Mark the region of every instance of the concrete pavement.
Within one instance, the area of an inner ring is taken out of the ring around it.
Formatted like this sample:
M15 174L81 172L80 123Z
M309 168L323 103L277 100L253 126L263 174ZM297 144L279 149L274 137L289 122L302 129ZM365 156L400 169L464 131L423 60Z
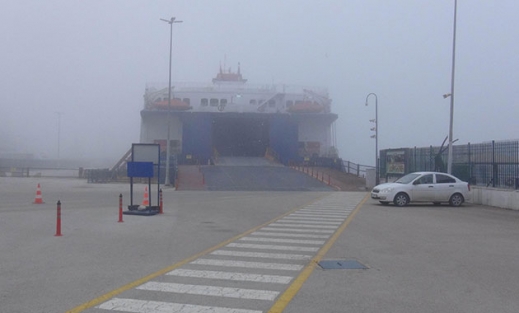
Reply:
M307 231L324 231L342 226L342 232L334 240L323 257L326 260L354 259L368 266L365 270L325 270L308 262L308 258L294 263L312 269L283 312L519 312L519 302L515 298L519 280L519 271L515 270L519 258L519 212L468 204L460 208L419 205L402 208L381 206L369 199L345 225L347 216L352 213L351 206L339 206L334 209L343 210L349 207L350 213L339 214L328 206L338 194L359 204L365 193L337 193L337 192L164 191L165 214L151 217L124 216L124 223L118 223L118 195L122 193L127 204L129 187L122 184L87 184L86 182L72 179L0 178L0 312L65 312L106 295L106 301L112 299L110 293L137 281L172 283L170 276L157 276L144 281L155 273L165 273L174 265L178 275L199 275L194 270L216 272L204 275L227 275L228 267L210 260L183 268L182 265L201 259L225 260L228 256L206 256L232 243L246 244L249 248L231 247L222 250L253 252L249 246L324 247L331 237L318 238L327 234ZM236 307L243 309L268 312L265 301L269 301L274 305L277 300L240 300L239 298L211 296L216 302L207 300L207 296L192 294L179 295L178 291L167 292L167 301L152 290L134 290L132 287L123 296L139 300L176 303L182 298L186 304L201 299L201 306ZM240 268L247 275L238 279L283 279L295 277L288 273L302 273L304 271L279 270L277 274L265 273L271 269ZM265 261L261 254L237 256L235 262L292 264L292 260ZM63 201L63 237L55 237L56 199ZM229 277L218 277L216 287L265 290L251 287L242 282L228 283ZM200 278L183 278L166 288L201 284ZM316 255L307 251L260 251L272 255ZM33 204L37 183L41 183L44 205ZM296 214L280 226L266 226L287 214ZM281 296L291 287L281 286L274 289ZM230 292L226 289L205 288L204 292ZM108 312L94 306L84 312ZM145 288L162 288L165 285L155 284ZM137 186L136 199L142 200ZM342 218L343 224L337 224L335 218ZM315 216L314 209L320 209L320 216ZM240 266L253 266L250 263L239 263ZM300 276L291 279L292 286Z

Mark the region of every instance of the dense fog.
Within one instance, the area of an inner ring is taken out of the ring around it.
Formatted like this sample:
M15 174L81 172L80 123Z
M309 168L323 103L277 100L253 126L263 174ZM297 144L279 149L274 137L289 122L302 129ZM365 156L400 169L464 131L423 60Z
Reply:
M168 83L169 25L159 20L174 17L184 22L173 25L172 78L174 82L210 82L221 66L234 69L241 63L241 73L250 83L304 85L328 88L333 112L339 115L336 127L339 154L344 159L363 164L374 164L375 143L371 137L375 110L375 97L370 97L366 106L366 96L372 92L378 96L379 149L439 145L448 134L450 98L442 98L450 92L453 49L454 0L427 1L341 0L326 1L306 0L277 1L213 0L167 1L118 0L104 1L54 0L40 1L18 0L4 2L0 12L2 44L0 48L0 154L29 154L43 158L90 158L118 160L139 138L144 89L148 83ZM519 22L516 16L519 9L519 2L513 0L491 1L460 1L457 7L454 119L454 137L460 144L518 138L519 94Z

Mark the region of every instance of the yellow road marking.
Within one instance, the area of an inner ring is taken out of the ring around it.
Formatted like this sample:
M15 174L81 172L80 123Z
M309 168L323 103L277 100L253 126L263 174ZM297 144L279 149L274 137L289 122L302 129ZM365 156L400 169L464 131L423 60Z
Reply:
M362 206L367 200L369 197L368 193L364 198L341 226L337 230L334 234L323 247L319 250L317 254L311 261L303 270L301 273L287 289L278 299L267 313L281 313L299 291L304 283L312 273L314 269L316 264L321 260L338 238L351 221Z
M107 301L116 296L122 293L145 283L157 277L165 274L190 262L198 258L222 247L240 238L248 235L253 232L286 216L312 203L320 200L327 195L324 195L317 198L291 210L263 224L253 228L243 233L229 239L217 245L174 264L149 275L141 278L89 301L82 304L66 312L67 313L78 313Z

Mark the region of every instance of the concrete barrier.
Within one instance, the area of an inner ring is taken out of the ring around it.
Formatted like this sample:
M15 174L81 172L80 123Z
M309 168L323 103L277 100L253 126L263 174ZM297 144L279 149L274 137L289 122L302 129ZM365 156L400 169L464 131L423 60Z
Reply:
M475 204L479 204L503 208L517 210L519 210L519 190L512 190L504 189L492 188L477 186L471 186L471 198L470 202Z

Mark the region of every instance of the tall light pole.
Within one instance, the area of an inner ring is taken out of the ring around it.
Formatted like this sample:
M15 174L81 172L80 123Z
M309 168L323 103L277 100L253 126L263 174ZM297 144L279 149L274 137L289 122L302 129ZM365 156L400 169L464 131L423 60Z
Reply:
M376 172L375 170L376 176L376 185L380 184L379 183L379 177L378 146L378 98L376 94L374 93L369 93L366 98L366 102L365 105L368 106L368 99L372 94L375 98L375 119L370 121L375 123L375 127L370 130L375 130L375 135L370 136L375 139L375 166Z
M57 155L58 161L60 158L60 136L61 130L60 132L61 124L61 116L62 112L60 112L56 111L55 114L57 114L58 118L58 135Z
M169 61L169 72L168 95L168 99L167 122L167 129L166 156L165 185L171 185L170 180L170 175L169 171L170 165L170 122L171 100L171 78L172 56L172 29L173 23L182 23L182 21L176 21L174 16L170 20L162 19L159 20L166 22L170 25L170 38Z
M457 0L454 0L454 7L453 30L453 35L452 58L451 80L450 103L450 112L449 135L448 158L447 172L450 174L452 173L453 149L452 144L453 146L453 124L454 102L454 92L455 70L455 58L456 36L456 27L457 5Z

